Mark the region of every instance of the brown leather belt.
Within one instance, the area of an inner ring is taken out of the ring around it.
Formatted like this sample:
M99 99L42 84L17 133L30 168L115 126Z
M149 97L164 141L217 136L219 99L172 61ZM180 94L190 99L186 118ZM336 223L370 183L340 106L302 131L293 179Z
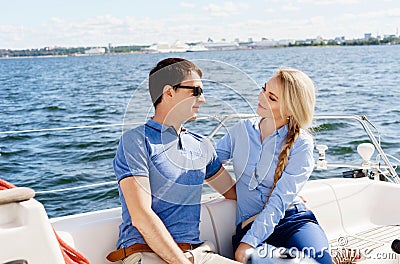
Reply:
M153 252L153 250L146 244L141 244L137 243L125 248L121 248L114 251L108 254L106 258L110 261L113 262L117 262L115 261L121 260L132 254L140 252ZM191 250L197 248L200 244L181 243L177 243L178 247L183 251Z

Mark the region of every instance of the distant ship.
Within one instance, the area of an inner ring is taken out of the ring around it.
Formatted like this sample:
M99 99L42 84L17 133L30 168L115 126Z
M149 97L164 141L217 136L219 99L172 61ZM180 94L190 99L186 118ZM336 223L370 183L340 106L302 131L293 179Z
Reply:
M277 40L263 38L261 41L256 41L248 44L247 46L250 48L264 48L282 46L287 46L290 44L294 44L295 42L295 40L291 40L287 39L288 40L283 40L275 41Z
M215 42L210 39L204 43L202 42L189 45L181 42L177 41L171 45L167 43L157 43L153 44L149 47L143 49L144 52L149 53L159 53L182 52L192 52L220 50L236 50L241 48L237 42L231 42L223 40L221 41Z
M197 43L199 44L191 45L187 51L188 52L196 52L202 51L206 51L210 50L206 48L202 43Z
M84 53L87 55L102 55L106 53L106 49L103 47L98 47L94 48L91 48L87 50L86 49Z
M189 45L179 42L181 41L177 41L171 45L167 43L156 43L152 45L149 47L143 49L143 51L150 53L161 53L180 52L185 52L190 48Z
M205 43L203 43L204 47L208 49L209 50L234 50L239 49L239 44L236 42L230 42L223 40L218 42L214 42L214 41L210 39Z

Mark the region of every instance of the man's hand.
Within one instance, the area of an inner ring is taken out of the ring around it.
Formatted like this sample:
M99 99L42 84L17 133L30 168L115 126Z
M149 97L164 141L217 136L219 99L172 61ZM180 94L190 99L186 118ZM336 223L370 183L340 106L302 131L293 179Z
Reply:
M245 253L246 250L249 249L254 248L250 245L242 242L243 243L240 243L238 248L237 249L235 253L235 260L240 262L243 263L244 263Z

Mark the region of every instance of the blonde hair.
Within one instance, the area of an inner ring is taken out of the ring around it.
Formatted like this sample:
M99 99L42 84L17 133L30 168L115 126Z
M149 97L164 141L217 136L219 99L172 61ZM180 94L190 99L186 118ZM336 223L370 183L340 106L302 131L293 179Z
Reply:
M296 69L284 68L280 68L273 77L277 78L281 86L281 103L280 110L281 112L281 117L285 111L290 113L288 125L288 132L285 143L278 158L277 166L274 175L274 183L269 194L271 194L281 176L283 171L288 163L289 160L290 150L299 136L301 129L307 130L307 128L311 125L314 113L315 101L315 87L312 80L304 73Z

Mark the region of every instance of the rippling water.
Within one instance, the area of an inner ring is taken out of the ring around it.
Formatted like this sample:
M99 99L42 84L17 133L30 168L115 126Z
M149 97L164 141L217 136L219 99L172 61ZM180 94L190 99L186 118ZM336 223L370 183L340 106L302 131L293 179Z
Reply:
M368 46L363 47L279 48L275 49L174 54L145 54L81 57L9 59L0 59L0 132L8 131L111 124L142 120L151 113L145 82L149 70L161 59L170 56L180 56L195 60L205 72L205 87L207 103L201 110L203 116L233 113L251 113L256 106L258 89L273 73L278 67L285 66L301 69L313 79L318 90L316 114L365 115L376 125L382 135L382 146L389 154L400 156L398 132L400 128L400 108L398 103L400 74L400 46ZM114 127L8 134L0 135L0 177L17 185L33 187L37 192L104 182L115 181L111 162L123 127ZM38 194L37 199L44 203L50 217L119 206L118 194L114 185L49 194ZM342 160L359 162L357 155L353 154L358 144L368 140L355 122L339 121L329 123L320 120L314 133L317 143L328 144L327 160L338 162ZM199 121L186 125L197 132L208 134L216 121ZM313 178L333 177L341 174L314 171Z

